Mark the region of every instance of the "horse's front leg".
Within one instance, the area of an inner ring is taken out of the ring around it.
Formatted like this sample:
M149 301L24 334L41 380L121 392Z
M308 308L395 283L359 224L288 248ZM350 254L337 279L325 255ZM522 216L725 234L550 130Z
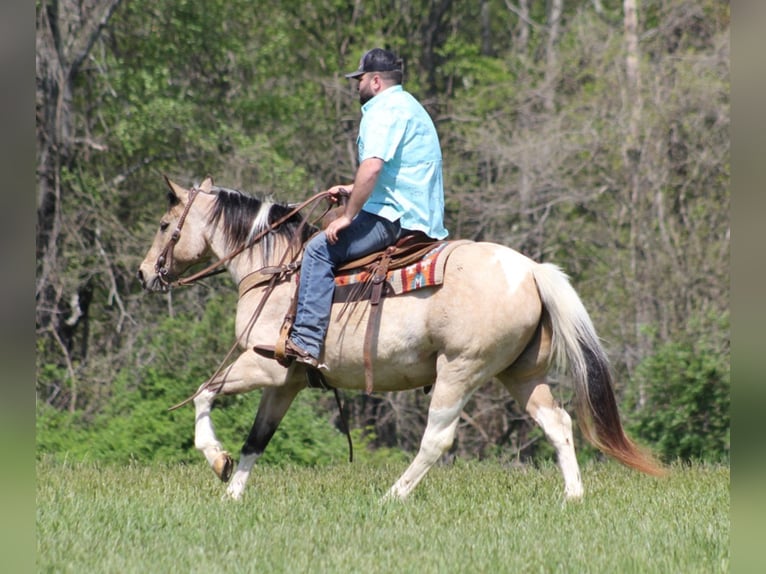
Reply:
M233 461L229 453L223 449L222 445L216 438L210 414L213 402L217 393L210 390L210 386L203 384L194 400L195 410L195 448L202 452L214 472L223 482L227 482L231 476L233 465Z
M225 451L216 437L211 417L212 404L218 394L228 395L245 393L259 387L266 387L285 384L286 370L275 362L260 357L251 350L244 352L230 365L211 382L203 385L194 400L195 410L195 447L200 450L215 473L222 481L227 482L231 476L234 464L230 454Z
M417 485L429 470L452 445L461 411L482 379L474 377L466 377L469 368L461 369L462 361L455 361L447 366L445 359L441 357L440 361L444 364L438 374L429 408L427 425L417 454L411 464L386 494L383 500L396 499L405 499Z
M304 387L304 383L293 383L280 387L271 387L264 389L254 423L241 451L240 460L232 481L227 490L227 495L236 500L241 498L251 470L257 460L263 453L266 447L298 392Z

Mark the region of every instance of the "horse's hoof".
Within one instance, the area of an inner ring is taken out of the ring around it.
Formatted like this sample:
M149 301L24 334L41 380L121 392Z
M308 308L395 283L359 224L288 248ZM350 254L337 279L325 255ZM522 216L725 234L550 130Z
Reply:
M218 456L213 465L213 469L215 473L223 483L228 482L231 477L234 465L232 458L227 452L223 452Z

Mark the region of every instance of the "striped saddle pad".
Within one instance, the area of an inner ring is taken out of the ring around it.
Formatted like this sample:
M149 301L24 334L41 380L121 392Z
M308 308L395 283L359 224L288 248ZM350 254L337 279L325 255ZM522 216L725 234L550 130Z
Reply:
M467 241L443 241L434 243L434 247L425 253L421 259L403 267L392 269L387 272L383 295L387 296L397 295L428 287L440 286L443 282L445 265L449 255L457 246L466 242ZM362 268L340 273L335 277L335 287L334 302L347 302L352 295L354 299L362 299L369 298L370 289L360 289L361 284L371 284L371 273L366 268Z

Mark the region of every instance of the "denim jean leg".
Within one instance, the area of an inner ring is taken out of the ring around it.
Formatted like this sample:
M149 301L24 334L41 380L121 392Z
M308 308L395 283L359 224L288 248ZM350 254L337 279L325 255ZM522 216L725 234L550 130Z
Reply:
M334 289L334 273L336 268L343 263L382 249L394 243L398 239L401 232L399 222L391 222L375 215L362 211L355 218L350 226L340 232L338 241L333 245L329 244L324 233L316 234L306 246L301 267L299 297L294 326L290 338L300 347L318 359L328 329Z
M329 323L329 315L326 310L331 308L334 286L333 263L328 252L328 245L324 232L313 237L305 249L301 266L298 302L295 321L290 338L300 347L318 359L323 340Z

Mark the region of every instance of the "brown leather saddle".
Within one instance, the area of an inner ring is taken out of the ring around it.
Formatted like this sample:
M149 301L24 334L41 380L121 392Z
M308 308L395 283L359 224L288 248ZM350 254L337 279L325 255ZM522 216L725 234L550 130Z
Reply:
M372 342L379 326L381 300L387 293L386 277L389 271L405 267L418 261L443 241L436 240L419 231L410 233L401 238L393 245L385 249L346 263L337 269L336 273L353 272L362 273L364 279L354 284L351 289L345 291L341 300L345 304L340 313L341 318L350 305L365 300L369 300L370 308L364 342L365 392L369 394L373 391ZM295 318L297 303L297 286L296 291L282 325L277 343L273 349L273 357L281 362L286 363L285 347ZM328 386L321 371L308 367L309 385L324 388ZM260 346L255 350L261 354L272 354L272 348Z

